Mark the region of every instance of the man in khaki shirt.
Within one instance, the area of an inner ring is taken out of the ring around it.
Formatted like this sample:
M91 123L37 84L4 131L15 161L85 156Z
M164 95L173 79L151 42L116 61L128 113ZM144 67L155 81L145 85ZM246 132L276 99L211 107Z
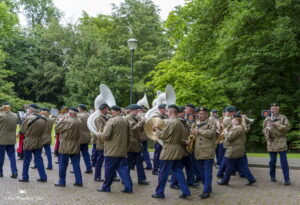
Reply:
M213 164L214 162L215 150L216 132L217 128L215 120L213 118L209 118L208 113L208 109L202 106L199 111L199 118L197 122L197 127L191 133L195 135L195 142L194 151L195 157L200 166L200 172L202 180L203 188L203 193L199 196L203 199L210 197L210 193L213 191L211 186L212 180Z
M87 109L86 105L82 104L79 104L78 107L79 112L78 117L82 124L81 125L81 129L80 146L80 150L86 166L86 170L85 172L86 174L90 174L94 171L92 171L92 166L90 156L88 149L89 149L88 146L91 141L91 138L90 131L87 126L87 122L89 115L88 111L87 113Z
M288 162L287 160L286 153L288 149L287 145L286 134L290 129L290 125L288 120L286 116L279 113L280 109L279 104L275 103L270 104L271 116L266 118L263 123L263 132L266 137L267 145L267 149L270 155L270 176L272 182L276 182L276 165L277 153L279 153L280 157L281 166L285 181L284 185L290 185L289 170Z
M100 192L110 192L116 170L122 179L124 186L124 190L121 191L124 193L132 193L132 181L129 174L129 169L126 160L127 151L130 143L130 138L129 134L130 132L130 128L128 122L121 114L121 108L117 106L111 106L111 112L112 116L107 122L104 128L103 132L99 132L98 135L99 138L104 141L105 170L105 179L102 188L96 189Z
M104 145L103 141L96 136L95 137L96 148L95 155L96 160L95 165L95 171L94 180L102 182L104 180L102 179L101 178L101 172L104 160ZM109 106L106 104L102 104L99 106L100 114L95 120L95 125L97 129L98 130L102 131L104 128L108 120L108 118L107 114L109 110Z
M18 170L17 170L15 153L16 135L16 130L18 119L17 115L11 112L11 108L10 103L6 102L4 102L1 107L2 109L0 113L0 177L3 177L3 167L5 156L5 151L9 157L11 168L12 173L11 177L13 178L17 178L18 174Z
M160 168L158 185L155 192L152 196L154 198L165 198L164 191L171 169L174 175L180 186L181 192L182 190L182 195L179 197L186 200L191 194L184 176L182 168L182 162L181 160L185 153L184 147L182 145L188 143L182 139L186 129L183 124L178 117L178 113L179 109L176 105L169 105L168 108L167 114L169 118L166 122L166 126L163 130L159 130L156 126L152 128L157 132L158 139L160 139L163 141L164 145L160 155Z

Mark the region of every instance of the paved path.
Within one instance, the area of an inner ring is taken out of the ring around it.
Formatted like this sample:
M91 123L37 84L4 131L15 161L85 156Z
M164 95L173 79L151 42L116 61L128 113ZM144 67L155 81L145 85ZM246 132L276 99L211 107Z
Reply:
M192 195L189 200L183 200L178 198L180 191L170 189L168 183L165 191L166 199L163 200L150 198L157 184L157 176L153 176L150 171L146 171L148 179L151 183L149 186L144 186L138 185L135 171L131 171L134 187L134 194L126 194L119 192L124 188L120 182L112 184L112 193L101 193L96 191L96 188L100 187L102 183L93 181L93 175L83 174L84 187L73 187L74 175L69 173L70 167L68 167L67 178L67 186L64 188L52 186L58 179L58 165L54 163L54 170L50 171L47 170L48 178L48 183L40 183L36 182L38 175L37 170L30 169L30 183L21 183L14 179L10 179L10 168L8 159L6 156L4 167L4 177L0 179L0 204L3 205L43 204L56 205L70 204L74 205L105 204L116 204L120 205L135 204L140 205L167 204L174 205L178 204L182 205L186 204L190 205L194 204L215 205L253 205L280 205L300 205L300 171L296 170L291 170L291 178L292 184L289 186L284 186L282 182L282 174L280 169L277 170L277 183L269 182L268 169L264 168L251 168L251 170L258 181L255 186L249 187L244 185L247 181L236 176L230 181L230 186L226 187L220 186L216 184L216 176L213 180L213 193L211 199L201 200L198 196L202 191L202 185L198 188L191 188ZM17 165L19 169L19 175L21 175L22 161L17 161ZM81 159L81 168L84 172L85 167ZM216 170L214 170L214 177L216 174ZM45 162L45 156L43 156Z

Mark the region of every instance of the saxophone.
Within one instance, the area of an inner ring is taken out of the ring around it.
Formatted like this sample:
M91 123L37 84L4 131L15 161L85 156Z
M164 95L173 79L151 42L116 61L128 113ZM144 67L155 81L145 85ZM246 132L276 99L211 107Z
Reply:
M190 153L194 152L193 151L195 139L195 135L190 135L189 137L188 135L188 140L189 144L186 146L186 150ZM192 126L192 130L196 128L196 124L195 122Z

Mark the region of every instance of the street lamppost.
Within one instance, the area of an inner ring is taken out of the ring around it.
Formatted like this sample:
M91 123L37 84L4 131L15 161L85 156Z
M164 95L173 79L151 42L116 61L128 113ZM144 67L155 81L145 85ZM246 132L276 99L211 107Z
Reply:
M132 38L127 41L129 49L130 49L131 53L131 64L130 79L130 104L132 104L133 88L133 60L134 52L137 47L137 42L139 42L135 39Z

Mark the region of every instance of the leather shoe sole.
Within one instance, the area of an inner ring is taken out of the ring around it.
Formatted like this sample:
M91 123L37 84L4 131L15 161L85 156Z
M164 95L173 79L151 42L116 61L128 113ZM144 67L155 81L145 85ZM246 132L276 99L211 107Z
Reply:
M152 198L164 199L166 197L158 195L154 194L152 194Z

